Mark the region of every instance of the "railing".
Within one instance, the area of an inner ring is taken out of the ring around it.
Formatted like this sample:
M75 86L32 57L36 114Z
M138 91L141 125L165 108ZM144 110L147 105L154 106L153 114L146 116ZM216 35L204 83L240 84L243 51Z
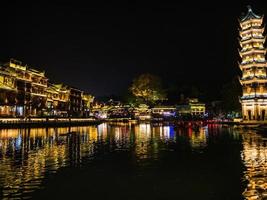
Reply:
M47 87L47 83L33 82L31 83L34 85L35 85L43 87Z
M254 98L263 99L267 99L267 95L248 95L241 97L241 100L254 99Z

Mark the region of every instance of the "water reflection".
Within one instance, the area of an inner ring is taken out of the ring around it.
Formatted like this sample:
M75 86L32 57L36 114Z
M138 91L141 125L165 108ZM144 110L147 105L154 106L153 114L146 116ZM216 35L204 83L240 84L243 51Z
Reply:
M244 173L244 177L247 183L247 186L243 194L246 199L265 199L267 196L267 151L266 144L267 138L254 132L250 132L242 135L243 137L243 150L241 155L245 165L246 169Z
M18 129L0 130L0 183L2 187L2 194L3 198L11 198L25 196L41 186L42 182L46 174L55 173L60 168L69 165L75 165L79 163L81 158L85 156L91 156L94 152L94 142L98 140L98 133L96 127L85 127L87 128L79 127L81 128L33 129Z
M188 134L190 139L190 143L192 147L193 148L198 149L205 148L207 145L208 134L208 130L205 126L205 128L203 128L198 131L193 131L190 127L188 130Z
M214 140L216 135L222 132L221 126L203 127L198 130L188 129L181 129L176 127L163 125L120 123L122 124L102 124L98 126L63 128L35 129L18 129L0 130L0 184L3 199L16 198L24 198L31 197L32 192L43 187L45 181L50 175L55 173L61 168L71 167L77 168L83 165L87 165L95 159L107 154L112 154L118 152L129 152L137 167L146 165L148 162L152 165L163 157L171 155L177 157L177 150L179 146L184 145L194 152L203 150L208 147L210 138ZM244 137L244 147L243 158L248 165L254 165L248 171L251 177L250 170L255 170L255 165L265 164L265 149L264 145L259 145L262 149L260 154L254 149L259 147L254 137L253 142L245 142L252 139ZM266 166L257 169L263 171ZM260 162L257 156L263 157Z

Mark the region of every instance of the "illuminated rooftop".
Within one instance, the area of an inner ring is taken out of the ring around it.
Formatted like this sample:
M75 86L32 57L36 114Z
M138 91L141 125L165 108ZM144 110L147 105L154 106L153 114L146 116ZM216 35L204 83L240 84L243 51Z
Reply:
M248 10L247 14L243 17L241 18L241 22L243 22L247 20L254 19L261 19L262 17L263 16L256 15L253 11L251 7L252 6L247 6Z

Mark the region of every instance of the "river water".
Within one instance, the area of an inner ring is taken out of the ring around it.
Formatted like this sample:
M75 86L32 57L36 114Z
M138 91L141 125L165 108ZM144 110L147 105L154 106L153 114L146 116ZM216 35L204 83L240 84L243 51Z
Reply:
M102 124L98 126L64 128L32 129L16 129L0 130L0 199L133 199L249 199L263 199L267 197L267 137L252 130L246 130L236 127L229 127L218 125L209 125L196 131L189 128L185 129L157 124L141 124L120 123L116 124Z

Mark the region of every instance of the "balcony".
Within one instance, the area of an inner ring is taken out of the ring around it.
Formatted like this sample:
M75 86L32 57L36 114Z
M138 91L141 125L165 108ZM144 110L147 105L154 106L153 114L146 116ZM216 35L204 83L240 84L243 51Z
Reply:
M264 27L252 27L250 28L245 30L241 30L240 32L240 36L243 37L246 35L253 33L257 33L262 34L264 33Z
M241 41L242 45L252 42L259 42L264 43L265 39L265 37L261 35L262 36L256 35L248 35L243 37L242 36L240 43Z
M243 78L240 80L240 81L242 85L245 84L260 83L267 83L267 77L265 76L257 76L259 77L255 76L251 76Z
M30 94L33 96L46 97L48 96L44 93L32 92Z
M46 88L47 87L47 83L39 82L32 82L32 85L36 86L45 87Z
M267 94L263 95L257 94L253 94L251 95L245 95L240 98L242 100L257 99L267 99Z
M252 59L242 61L241 65L243 66L246 65L252 65L256 64L254 65L259 65L261 67L267 67L266 61L265 58L260 59L256 58L252 58Z

